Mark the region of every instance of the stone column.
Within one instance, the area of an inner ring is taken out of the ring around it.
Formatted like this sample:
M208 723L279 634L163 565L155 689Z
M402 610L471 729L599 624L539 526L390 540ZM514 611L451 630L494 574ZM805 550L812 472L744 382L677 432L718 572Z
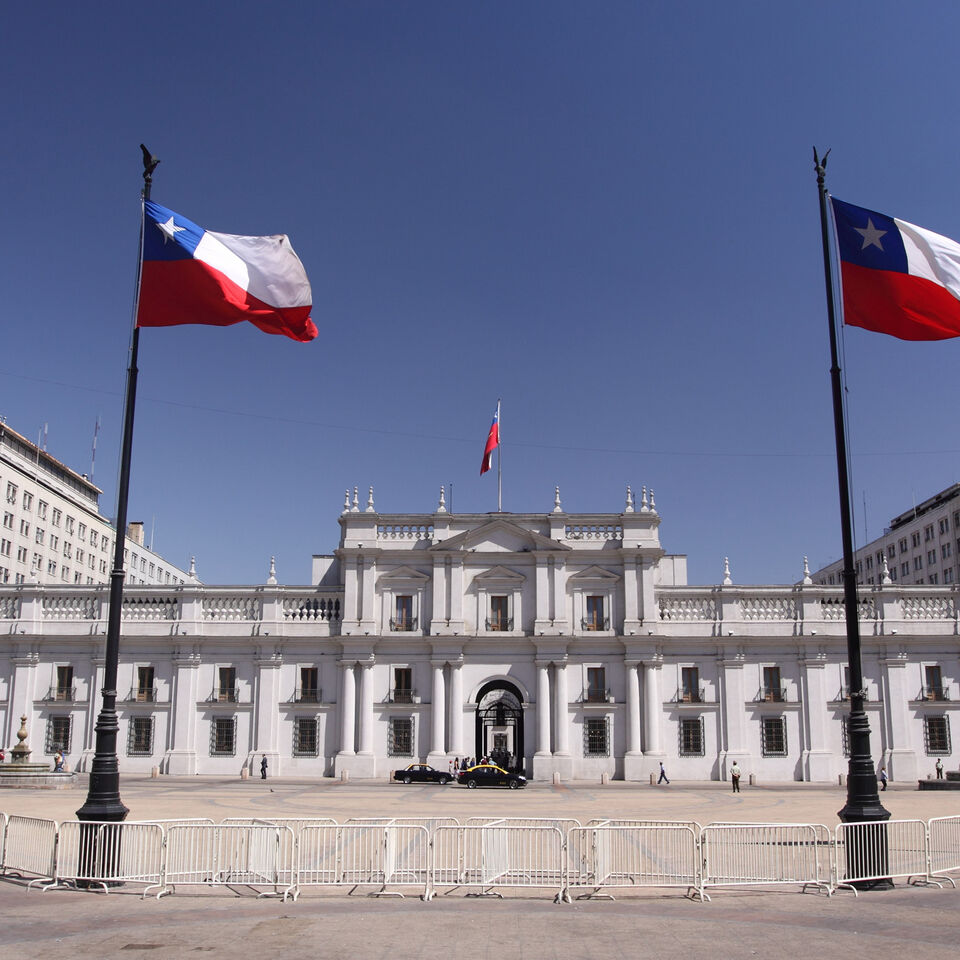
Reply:
M555 755L564 757L569 756L568 696L566 670L566 661L555 662L555 693L556 697L555 710Z
M166 773L172 775L193 775L197 774L197 703L200 698L198 689L200 658L199 653L188 651L177 651L173 658L174 675L171 693L172 698L170 720L172 728L168 741L171 745L165 754L163 763Z
M28 741L31 745L31 750L35 750L37 745L32 726L34 715L34 703L37 698L36 684L39 661L39 654L37 650L30 650L21 645L10 658L13 674L8 695L9 705L4 732L3 744L12 745L17 742L16 734L19 729L20 717L24 715L28 716ZM44 696L45 690L39 696Z
M373 686L372 673L373 663L372 659L361 663L359 707L359 754L373 756Z
M355 661L341 661L342 675L342 683L339 714L340 714L341 742L340 755L352 757L355 753L355 702L356 696L354 667Z
M644 773L643 762L640 693L638 661L628 660L624 664L626 676L626 752L624 758L624 780L641 780Z
M657 770L660 761L664 758L661 743L661 732L660 728L662 708L661 683L660 684L661 665L659 661L646 661L644 665L644 747L643 752L646 758L657 761Z
M549 661L537 661L537 741L536 756L546 757L551 756L550 743L550 698Z
M445 661L431 660L432 672L431 731L431 746L428 761L434 765L440 767L446 762L445 745L445 704L444 671Z
M462 759L464 751L463 728L463 690L462 659L450 664L450 691L449 716L450 738L450 752Z

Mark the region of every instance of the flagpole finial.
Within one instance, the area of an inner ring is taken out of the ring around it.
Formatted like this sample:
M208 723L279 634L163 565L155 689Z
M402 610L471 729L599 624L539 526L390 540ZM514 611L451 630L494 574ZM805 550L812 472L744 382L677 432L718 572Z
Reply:
M635 512L633 495L631 487L628 483L626 490L626 498L625 513L631 513Z
M438 506L436 512L439 513L446 513L447 511L445 499L445 487L441 484Z
M558 484L555 488L555 497L554 502L553 513L563 513L562 508L559 488Z
M155 169L160 161L156 156L152 155L146 146L141 143L140 146L143 157L143 175L145 194L149 199L150 190L152 183L152 176Z

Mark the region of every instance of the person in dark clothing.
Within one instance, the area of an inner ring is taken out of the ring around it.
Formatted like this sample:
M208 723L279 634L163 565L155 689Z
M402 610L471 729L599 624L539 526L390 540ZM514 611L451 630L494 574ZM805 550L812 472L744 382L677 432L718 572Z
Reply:
M261 779L266 780L267 778L267 772L268 762L265 753L262 757L260 767L261 775Z
M670 781L667 777L663 763L664 762L660 762L660 775L658 781L657 780L658 786L661 782L665 782L669 785Z

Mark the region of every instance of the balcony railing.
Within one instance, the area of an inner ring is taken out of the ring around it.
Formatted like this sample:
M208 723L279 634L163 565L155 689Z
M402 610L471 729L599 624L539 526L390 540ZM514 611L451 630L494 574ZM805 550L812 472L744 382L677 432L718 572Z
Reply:
M917 700L945 702L950 700L949 689L941 685L924 685L921 690Z
M676 699L676 703L705 703L705 688L701 686L695 689L681 687L677 688Z
M610 629L610 622L609 618L599 618L593 619L581 618L581 628L586 631L605 631Z
M787 692L785 687L774 687L764 686L759 689L755 702L787 702Z
M157 702L157 689L155 686L150 688L138 687L132 687L124 701L129 702L154 703Z
M394 632L408 632L417 630L417 618L413 617L390 618L390 630Z
M600 704L613 702L613 696L609 688L604 689L596 688L588 688L583 691L582 698L582 703Z
M395 687L387 692L387 703L419 703L420 699L416 690L412 690L408 687Z
M843 685L839 690L833 701L834 702L845 702L850 700L851 694L849 686ZM863 698L865 702L869 701L869 697L865 689Z
M239 684L231 688L227 687L215 687L208 699L208 702L225 703L239 703Z
M485 622L486 630L492 632L504 632L513 630L513 618L504 617L487 618Z
M47 695L44 699L48 701L67 702L75 702L76 698L76 686L71 686L67 687L63 686L52 686L49 690Z
M296 688L294 700L298 703L321 703L321 689L313 687Z

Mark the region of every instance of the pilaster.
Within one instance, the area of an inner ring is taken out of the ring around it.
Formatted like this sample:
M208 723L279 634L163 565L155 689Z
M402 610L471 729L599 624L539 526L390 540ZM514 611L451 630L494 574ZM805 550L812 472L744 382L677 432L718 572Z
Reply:
M173 685L171 693L171 715L172 731L170 737L171 746L164 755L163 766L166 773L172 775L195 775L198 771L197 740L197 713L200 654L196 647L180 647L175 651L173 659Z

